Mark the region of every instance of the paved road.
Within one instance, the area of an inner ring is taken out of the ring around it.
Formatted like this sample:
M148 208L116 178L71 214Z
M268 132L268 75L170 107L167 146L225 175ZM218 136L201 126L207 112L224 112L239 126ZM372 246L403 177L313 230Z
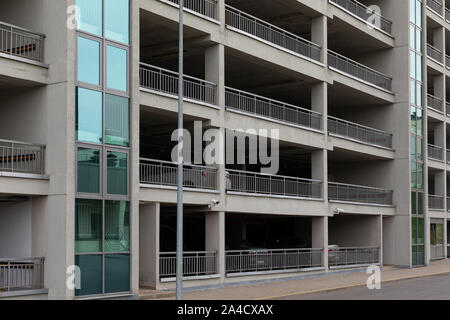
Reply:
M323 292L308 294L290 296L279 298L283 300L420 300L450 300L450 273L448 274L411 279L382 283L380 290L368 290L366 286L349 288Z

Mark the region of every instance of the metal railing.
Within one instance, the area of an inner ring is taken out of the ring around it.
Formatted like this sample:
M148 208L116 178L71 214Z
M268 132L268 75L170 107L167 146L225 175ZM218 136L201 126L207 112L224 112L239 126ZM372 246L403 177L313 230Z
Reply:
M16 173L44 174L45 167L44 166L44 160L45 146L42 145L30 144L23 142L0 140L0 171Z
M7 54L40 62L43 62L44 54L44 43L45 35L38 33L19 27L2 22L0 22L0 52Z
M349 75L357 78L376 86L386 90L391 91L392 89L392 78L387 76L380 72L359 63L335 52L328 50L328 63L329 67L334 68Z
M392 134L387 133L383 131L360 125L355 123L340 119L334 117L328 116L328 129L329 133L357 140L362 142L379 146L387 148L392 148Z
M362 203L382 205L393 205L393 191L391 190L370 187L348 184L339 183L333 182L328 182L328 194L329 200L334 201L352 202L357 203Z
M447 22L450 22L450 10L447 8L445 8L445 18Z
M371 10L365 5L357 1L353 0L328 0L332 3L335 4L339 7L360 18L369 24L373 26L374 25L368 21L375 16L374 15L378 17L380 22L380 26L375 26L388 34L392 34L392 22L381 15Z
M177 186L177 165L172 162L142 158L140 161L140 183L163 186ZM217 190L217 168L204 166L192 165L184 165L183 174L183 185L187 188L191 188L213 190Z
M322 116L320 113L271 99L235 89L227 87L225 89L225 104L227 108L230 108L250 114L265 117L283 122L320 130L322 129Z
M376 264L380 262L380 247L339 247L335 249L329 249L328 253L329 267L360 265Z
M447 102L446 105L446 113L449 117L450 115L450 103Z
M226 187L227 191L236 192L277 196L295 197L306 198L321 199L322 195L322 182L318 180L302 179L303 178L280 176L256 173L252 172L233 170L227 170L230 177Z
M428 107L429 107L440 112L443 112L443 103L442 99L436 97L430 94L427 94L427 103Z
M176 96L178 95L178 73L155 66L143 63L140 63L140 84L141 88ZM184 75L183 84L184 82L183 92L185 98L210 104L216 104L217 90L217 85L208 81Z
M444 204L445 198L444 196L434 195L430 195L429 193L428 198L428 207L429 209L438 210L443 210L444 208L445 202Z
M187 9L191 10L204 16L217 20L217 0L184 0L184 8ZM163 2L169 2L179 6L179 0L160 0Z
M298 270L308 268L323 267L323 249L316 249L278 249L274 250L270 249L240 250L232 250L226 251L226 274L253 272L264 272L288 270Z
M293 52L320 62L321 47L314 43L273 25L269 23L230 6L226 5L226 24L229 26L237 29L255 37L276 45Z
M443 58L444 56L442 51L435 47L430 44L427 44L427 56L432 59L440 63L444 63Z
M432 159L440 161L444 161L444 148L430 144L428 144L428 157Z
M443 4L435 0L427 0L427 7L434 11L437 14L441 16L442 16Z
M445 56L446 62L446 67L449 68L450 68L450 56L446 54Z
M44 264L45 258L40 257L38 258L11 258L6 259L0 258L0 291L22 290L35 289L40 289L44 288Z
M216 262L217 252L213 251L194 251L190 252L183 252L183 276L193 276L191 277L206 275L212 275L217 273L217 269ZM161 252L159 257L160 271L160 278L176 277L176 252Z

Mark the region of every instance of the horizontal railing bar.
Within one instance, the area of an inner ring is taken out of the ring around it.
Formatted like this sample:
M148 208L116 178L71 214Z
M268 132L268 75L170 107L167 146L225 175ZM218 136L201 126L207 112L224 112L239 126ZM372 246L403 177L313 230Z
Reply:
M300 41L315 47L319 49L321 48L321 46L313 42L308 40L301 37L274 25L268 22L258 18L240 10L229 5L225 5L226 9L233 11L240 14L240 15L245 16L252 19L256 22L258 22L269 27L269 28L277 31L283 34L288 35Z
M329 185L343 186L352 187L363 189L371 190L386 191L392 192L394 190L385 189L381 188L371 187L359 185L349 184L333 182L328 182Z
M179 73L174 71L157 66L140 62L140 65L152 68L169 73L173 74L174 76L178 77ZM186 80L192 80L205 83L205 84L209 84L213 86L216 86L216 84L212 82L206 80L183 74L183 79Z
M245 95L258 98L264 100L278 104L289 107L297 109L297 110L322 116L323 115L319 112L312 110L304 108L287 103L277 100L259 95L241 90L229 87L225 87L226 90L229 90L238 92L244 95Z
M269 177L275 178L279 178L290 179L299 181L312 182L317 182L322 183L322 181L320 180L308 179L290 176L274 175L263 173L259 173L247 171L235 170L230 169L226 169L227 172L232 173L237 173L241 174L258 176L266 178L271 178Z
M140 161L147 161L157 163L169 164L172 165L177 166L177 163L175 162L160 160L145 158L140 158ZM192 164L184 163L183 166L189 166L193 167L198 168L212 169L217 170L217 167L212 166L208 166Z
M357 65L362 68L373 72L383 77L388 80L392 80L392 77L386 75L381 72L360 63L336 52L329 49L328 48L328 52L331 54L344 60L352 63Z
M363 125L353 122L345 120L331 116L328 116L328 119L331 119L348 124L369 130L375 132L383 134L387 136L393 136L393 134L388 133L384 131L374 128Z
M12 28L19 31L25 32L31 34L33 34L37 36L45 38L46 36L45 34L33 31L19 26L14 25L1 21L0 22L0 28L2 25L8 27L8 28Z

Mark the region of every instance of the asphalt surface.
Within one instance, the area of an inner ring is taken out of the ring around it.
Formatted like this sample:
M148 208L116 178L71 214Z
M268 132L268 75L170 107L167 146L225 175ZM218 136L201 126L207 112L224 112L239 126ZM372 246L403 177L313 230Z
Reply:
M283 297L279 300L450 300L450 272L448 274L418 278L381 283L381 290L369 290L366 286L362 286L308 294L302 294Z

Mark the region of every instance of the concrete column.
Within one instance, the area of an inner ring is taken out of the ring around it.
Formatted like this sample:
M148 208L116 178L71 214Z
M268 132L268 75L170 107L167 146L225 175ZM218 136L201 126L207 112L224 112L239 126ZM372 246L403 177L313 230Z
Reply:
M312 248L323 248L323 258L322 256L323 266L328 270L328 216L322 217L312 217Z
M221 193L221 203L219 207L215 209L219 210L223 206L225 199L225 185L226 187L225 178L225 130L223 125L225 102L225 50L223 44L218 44L205 49L205 80L210 81L217 84L217 104L220 108L220 118L219 123L222 140L222 152L220 164L217 164L218 168L218 188ZM224 6L223 1L218 1Z
M444 257L447 258L448 252L447 240L448 224L447 219L444 219L443 233L444 241L443 240L444 248Z
M322 181L322 197L326 202L328 198L328 187L327 189L328 183L328 150L318 150L311 153L311 171L312 179L314 179Z
M205 214L205 251L216 251L217 255L216 266L217 272L221 277L221 282L224 282L225 278L225 212L213 212Z
M140 205L139 220L139 285L152 288L158 288L159 280L159 271L160 225L160 203L149 203L147 204Z
M313 85L311 89L311 109L322 114L323 119L322 128L325 133L327 133L327 126L328 104L328 86L326 82L322 82Z
M383 219L382 215L378 215L380 216L374 216L370 217L371 231L369 239L369 246L378 247L380 248L379 259L380 259L380 263L382 266L383 262Z
M221 25L222 31L225 29L225 0L217 0L217 20L219 21Z
M320 16L313 19L311 23L311 40L316 44L320 45L322 49L321 52L321 62L327 65L327 52L328 46L327 39L328 41L327 20L327 16Z

